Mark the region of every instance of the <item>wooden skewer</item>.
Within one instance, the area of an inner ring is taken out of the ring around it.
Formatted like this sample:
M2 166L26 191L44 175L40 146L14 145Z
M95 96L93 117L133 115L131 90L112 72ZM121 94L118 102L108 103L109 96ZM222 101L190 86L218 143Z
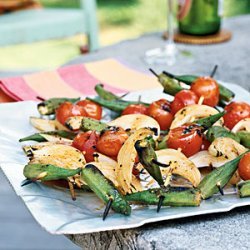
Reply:
M113 202L113 199L110 198L105 208L105 210L103 214L103 222L105 220L109 212Z
M163 203L165 197L161 195L159 198L158 204L157 207L157 213L159 213Z
M218 66L219 65L215 65L210 75L210 77L212 77L213 78L217 70Z
M73 183L70 181L68 181L68 185L69 185L70 192L72 199L72 200L76 200L76 197Z
M202 104L204 100L204 96L201 96L198 102L198 105L202 105Z

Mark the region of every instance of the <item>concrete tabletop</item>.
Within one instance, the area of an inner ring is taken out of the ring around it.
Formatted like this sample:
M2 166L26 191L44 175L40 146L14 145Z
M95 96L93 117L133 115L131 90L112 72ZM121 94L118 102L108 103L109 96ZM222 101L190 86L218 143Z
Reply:
M163 249L250 249L250 235L249 231L250 219L250 207L245 207L226 213L192 217L192 218L181 219L145 225L139 228L127 230L121 230L81 235L72 235L68 236L72 241L78 244L85 249ZM215 78L228 82L236 83L250 91L250 48L249 44L250 38L250 15L226 19L222 27L233 32L233 38L228 42L220 44L203 46L180 44L177 45L180 51L188 51L191 56L177 59L177 63L173 66L161 65L157 65L151 66L157 71L166 70L175 73L192 73L200 75L208 75L216 63L219 67ZM144 62L143 58L145 51L154 48L163 46L164 42L161 38L161 33L150 34L145 35L137 39L126 41L120 43L103 49L95 53L85 56L78 57L67 64L74 64L114 57L140 70L147 72L149 66Z

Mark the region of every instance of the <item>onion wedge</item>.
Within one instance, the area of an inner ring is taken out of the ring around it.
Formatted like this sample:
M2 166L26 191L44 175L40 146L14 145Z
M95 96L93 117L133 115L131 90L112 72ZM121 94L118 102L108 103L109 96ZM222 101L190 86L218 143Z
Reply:
M137 140L141 140L150 135L152 136L153 135L153 131L151 129L147 128L142 128L138 130L137 130L131 135L129 137L125 142L121 148L119 152L117 157L118 163L116 171L118 186L121 192L125 194L134 192L142 190L141 184L140 186L138 182L137 182L133 184L133 179L136 180L133 177L132 171L134 166L135 160L137 153L135 148L134 145Z
M235 133L240 132L238 131L243 131L250 132L250 118L246 118L240 121L235 125L231 131Z
M185 155L177 150L171 149L164 149L156 151L157 159L160 162L169 165L169 167L167 168L161 168L163 176L167 176L171 171L172 173L173 174L177 174L183 177L192 183L192 184L195 188L200 183L201 177L200 173L198 169L193 162L188 159Z
M121 127L125 130L131 130L132 132L141 128L148 128L155 129L155 130L159 136L160 131L160 127L157 121L151 117L141 114L128 114L130 115L125 115L121 116L114 120L108 123L106 123L110 126L117 126Z
M201 118L204 118L219 113L216 109L206 105L202 105L194 104L195 105L190 105L185 107L180 110L175 114L174 119L171 125L170 129L175 129L173 128L179 127L185 124ZM223 124L223 118L221 118L221 119L213 125L220 126Z

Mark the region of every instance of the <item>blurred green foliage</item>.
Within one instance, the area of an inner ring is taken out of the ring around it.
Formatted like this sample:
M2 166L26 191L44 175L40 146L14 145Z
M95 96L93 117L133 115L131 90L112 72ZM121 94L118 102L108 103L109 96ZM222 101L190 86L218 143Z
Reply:
M166 21L166 0L97 0L98 8L97 12L100 28L100 37L101 45L108 45L125 39L129 39L140 35L147 32L164 30L167 26ZM13 70L27 68L38 68L42 69L49 68L54 68L79 55L79 46L86 42L86 38L82 35L78 35L73 37L61 39L44 41L30 44L23 44L12 46L0 47L0 68ZM226 17L236 15L250 13L250 0L224 0L224 14ZM80 0L40 0L44 7L65 8L80 8Z

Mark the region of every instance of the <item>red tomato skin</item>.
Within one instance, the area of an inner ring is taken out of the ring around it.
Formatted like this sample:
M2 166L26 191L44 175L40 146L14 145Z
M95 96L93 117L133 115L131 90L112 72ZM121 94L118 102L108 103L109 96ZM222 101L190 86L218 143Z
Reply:
M238 166L238 170L240 177L244 180L250 180L250 152L248 153L246 153L241 159Z
M242 102L232 102L226 106L225 109L226 113L223 117L225 126L231 129L241 120L246 118L250 118L250 105L246 103Z
M155 119L159 124L161 129L161 130L165 130L169 129L174 117L170 109L170 102L165 99L161 99L157 101L151 103L148 109L148 115Z
M203 138L201 147L201 151L204 150L208 150L208 149L211 144L207 139Z
M99 120L102 118L102 107L98 104L90 100L85 100L87 99L83 100L82 100L76 103L76 105L83 107L86 113L86 116L94 119Z
M194 92L199 98L203 95L204 99L203 104L214 107L215 106L218 104L219 100L219 87L217 83L213 78L209 77L200 77L194 81L191 86L190 90Z
M168 137L167 144L168 148L178 149L180 148L182 153L189 157L195 154L200 151L203 139L202 140L201 129L199 126L192 124L187 124L189 125L185 125L170 130L169 135L169 139ZM191 125L192 127L193 128L189 129L186 128L190 128Z
M80 133L75 137L73 141L72 146L83 152L86 162L90 162L95 160L94 159L93 155L96 151L96 146L98 138L98 136L95 131L87 131L89 132Z
M186 106L194 104L197 104L199 100L198 96L192 91L190 90L182 90L176 94L173 101L171 103L171 112L172 114L176 114L178 111Z
M129 105L123 110L122 115L135 114L142 114L147 115L148 111L148 109L145 105L141 104L132 104L130 105Z
M63 102L56 110L56 118L60 123L64 125L66 121L69 117L78 116L85 116L86 114L86 113L83 107L73 104L69 102Z
M127 140L128 136L124 129L123 129L119 127L111 127L111 128L102 132L98 140L97 144L97 148L98 152L102 153L113 158L117 157L118 153L119 153L120 149L126 140Z

